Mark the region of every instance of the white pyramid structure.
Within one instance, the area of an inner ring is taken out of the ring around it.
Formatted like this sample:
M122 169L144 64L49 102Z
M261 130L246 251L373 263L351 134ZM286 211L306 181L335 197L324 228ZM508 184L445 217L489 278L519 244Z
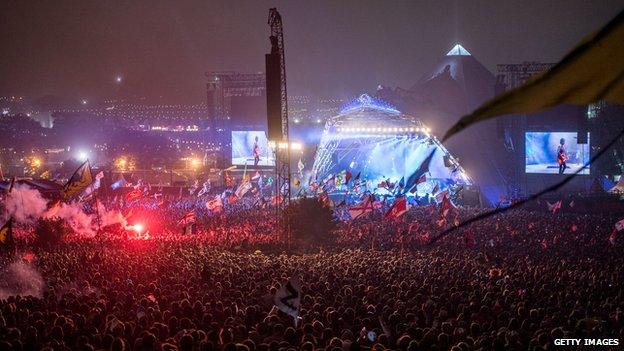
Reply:
M467 51L462 45L458 43L445 55L448 56L471 56L470 52Z

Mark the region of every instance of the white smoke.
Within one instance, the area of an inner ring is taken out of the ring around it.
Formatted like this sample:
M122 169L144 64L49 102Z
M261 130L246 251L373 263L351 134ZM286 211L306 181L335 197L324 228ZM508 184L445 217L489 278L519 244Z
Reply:
M97 207L99 214L102 228L103 227L116 224L120 224L122 227L127 228L127 221L124 217L120 211L114 210L107 210L101 202L97 202Z
M45 284L44 280L39 272L32 265L21 260L16 260L0 272L0 300L5 299L10 296L33 296L41 299Z
M32 223L42 216L46 210L48 201L43 198L38 190L33 189L26 185L18 184L13 189L7 196L6 201L6 207L9 216L11 216L19 223Z
M85 213L82 207L82 204L76 202L71 204L61 203L53 207L45 213L43 217L48 218L59 218L65 220L68 225L72 228L72 230L78 234L88 236L94 236L96 225L94 225L92 216Z
M98 227L98 221L97 214L99 214L99 225L102 227L119 223L122 227L127 228L127 221L119 211L107 210L101 202L97 202L97 210L96 214L89 214L85 213L82 202L74 202L69 204L61 202L47 209L48 201L42 197L40 192L25 185L16 185L7 197L6 204L8 215L13 217L17 223L26 224L30 224L41 218L51 219L52 218L59 218L67 222L74 232L82 236L86 236L91 237L95 235Z

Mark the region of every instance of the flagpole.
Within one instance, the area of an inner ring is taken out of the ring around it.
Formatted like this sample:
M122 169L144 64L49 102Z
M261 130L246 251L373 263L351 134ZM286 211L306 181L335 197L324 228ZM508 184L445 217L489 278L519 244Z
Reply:
M98 237L99 237L101 233L101 219L99 211L98 201L96 195L98 189L94 189L93 192L93 196L95 204L96 212L96 217L98 225L98 233L97 231ZM90 163L88 159L87 158L87 162L90 169Z

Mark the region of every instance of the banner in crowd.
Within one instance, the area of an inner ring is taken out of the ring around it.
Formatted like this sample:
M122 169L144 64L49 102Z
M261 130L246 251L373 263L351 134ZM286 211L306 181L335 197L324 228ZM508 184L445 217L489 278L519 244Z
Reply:
M298 318L300 310L301 298L301 287L299 279L297 277L293 277L277 291L274 297L274 303L278 309L296 319Z

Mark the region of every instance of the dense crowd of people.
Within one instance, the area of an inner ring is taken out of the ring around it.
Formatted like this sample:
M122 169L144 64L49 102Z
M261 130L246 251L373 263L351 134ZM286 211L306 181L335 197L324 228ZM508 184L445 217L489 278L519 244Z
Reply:
M198 212L195 233L183 236L174 225L190 208L196 208L189 199L163 205L148 201L135 203L129 220L149 222L151 236L145 241L111 236L104 240L93 239L75 240L54 247L34 248L24 243L14 252L1 253L0 306L0 350L208 350L241 351L394 349L399 350L552 350L556 338L609 338L624 341L624 259L621 253L623 239L612 235L614 223L621 218L607 214L587 215L514 210L456 229L432 246L428 242L453 223L440 227L434 207L413 208L396 221L384 220L381 209L353 221L341 222L333 229L334 243L314 251L287 251L276 231L273 211L243 204L213 216ZM277 290L294 276L300 278L303 298L297 320L277 309L272 300ZM459 220L476 216L482 209L458 209ZM34 289L32 275L40 276L41 286Z

